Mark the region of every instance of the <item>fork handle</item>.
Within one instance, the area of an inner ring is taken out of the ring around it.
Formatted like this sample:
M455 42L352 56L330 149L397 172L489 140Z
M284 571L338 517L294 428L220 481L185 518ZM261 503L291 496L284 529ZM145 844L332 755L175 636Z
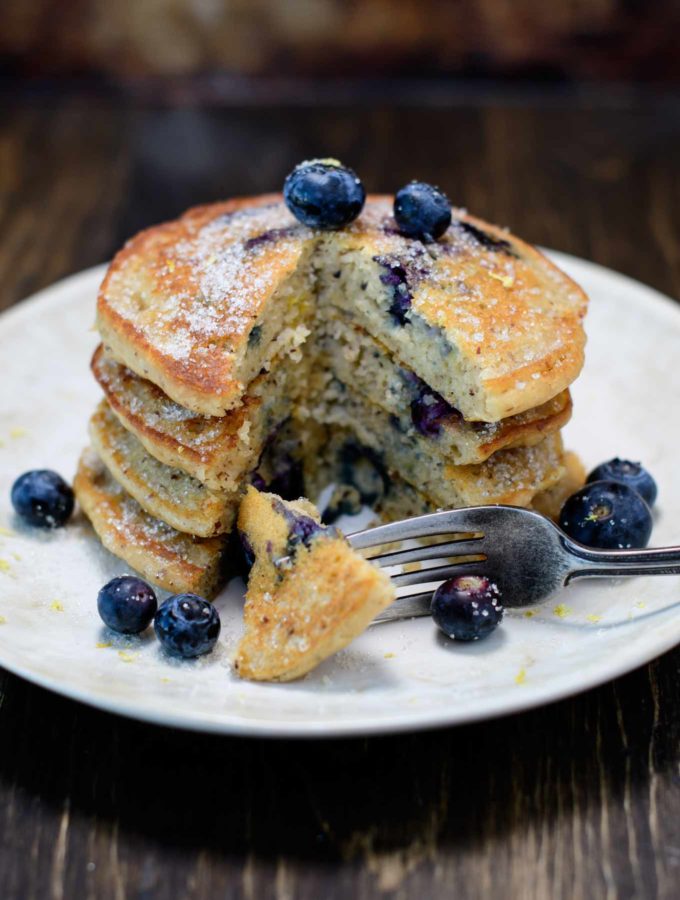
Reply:
M680 575L680 546L639 550L619 550L609 551L592 549L570 541L566 547L574 559L574 567L567 576L565 583L580 577L612 577L646 575Z

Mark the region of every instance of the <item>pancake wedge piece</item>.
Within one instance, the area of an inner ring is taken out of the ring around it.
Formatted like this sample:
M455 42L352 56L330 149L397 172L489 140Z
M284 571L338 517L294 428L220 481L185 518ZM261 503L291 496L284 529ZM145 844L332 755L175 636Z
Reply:
M96 454L89 448L83 452L73 484L77 499L105 548L126 562L146 579L166 590L174 592L193 592L210 599L216 594L222 579L222 558L224 538L196 538L180 532L144 512L137 502L131 498L113 478Z
M258 459L268 438L292 412L292 395L288 385L294 372L281 365L268 375L258 376L249 386L240 406L221 417L199 415L174 402L155 385L114 360L101 344L94 353L91 365L95 377L102 388L111 408L124 426L137 438L151 455L167 465L181 469L215 491L235 491ZM295 383L303 383L304 379L295 376Z
M288 681L301 677L329 656L346 646L368 627L373 618L395 598L395 590L386 574L356 553L338 532L320 525L318 512L309 501L284 502L278 495L261 493L250 487L239 511L238 528L255 560L249 577L244 614L244 635L236 650L234 665L239 677L260 681ZM286 566L276 566L276 559L288 557Z
M146 512L180 531L202 537L210 537L230 531L235 518L240 500L240 491L216 493L210 490L202 483L179 469L170 467L160 462L148 453L137 439L121 425L104 399L100 403L90 421L90 436L94 449L115 479L142 507Z

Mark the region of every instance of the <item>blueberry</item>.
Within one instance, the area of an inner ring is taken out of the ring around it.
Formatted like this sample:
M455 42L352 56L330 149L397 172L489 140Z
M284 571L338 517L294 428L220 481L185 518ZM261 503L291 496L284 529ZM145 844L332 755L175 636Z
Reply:
M252 237L245 241L244 246L244 250L249 251L260 246L277 242L289 237L295 233L295 229L299 226L285 226L287 227L269 229L261 234Z
M617 457L598 465L589 475L587 479L588 483L601 480L614 481L628 485L638 492L651 508L657 498L657 486L653 477L640 463L623 460Z
M395 263L390 264L380 263L386 267L387 271L380 276L380 281L391 289L391 299L389 307L389 312L396 324L404 326L410 320L408 314L411 308L412 296L408 283L407 273L403 266Z
M286 555L292 555L300 544L309 547L312 539L328 529L318 523L311 517L294 511L276 498L272 503L272 508L285 519L289 529L289 536L286 549Z
M564 531L575 540L587 546L606 549L624 549L645 547L649 540L653 524L650 508L637 491L628 485L612 481L593 481L567 499L561 511L559 524Z
M383 497L390 486L391 480L378 454L370 448L362 446L351 440L343 445L339 454L339 464L338 479L341 484L356 488L362 503L372 507Z
M285 180L283 193L287 207L298 220L309 227L325 230L342 228L354 220L362 210L365 200L365 190L360 180L354 172L334 159L318 159L301 163L295 167Z
M477 243L488 250L505 254L519 259L519 256L508 240L496 238L471 223L463 221L456 221L456 226L468 234Z
M259 472L256 471L251 473L250 479L250 483L259 491L266 491L267 487L267 484L265 480Z
M503 609L498 588L485 577L477 576L458 576L445 582L437 588L433 595L431 605L431 614L434 621L443 632L453 639L463 641L474 641L488 636L501 622L503 615Z
M406 325L410 320L408 314L411 307L411 302L413 299L413 295L409 289L406 273L402 266L392 266L385 274L380 276L381 282L392 289L392 299L389 306L389 313L398 325Z
M148 584L139 578L131 575L123 575L112 579L100 589L97 599L98 612L104 623L112 630L126 634L137 634L146 629L156 614L157 606L156 594Z
M460 416L457 410L453 407L440 395L428 388L421 391L420 395L411 402L411 419L416 429L426 437L435 437L440 434L443 423L452 418Z
M402 326L408 324L411 320L411 310L413 295L412 291L419 283L431 276L431 260L425 249L419 245L413 245L405 255L388 254L384 255L376 255L371 258L385 270L380 276L380 280L389 290L390 299L389 312L395 323Z
M279 464L267 489L287 500L294 500L304 495L304 476L302 463L288 456L285 460Z
M60 475L50 470L31 470L21 475L14 483L11 490L11 502L18 515L31 525L46 528L62 527L71 515L74 507L74 495L72 489Z
M451 223L451 205L445 194L435 187L426 183L413 181L398 191L394 201L394 218L401 232L410 237L415 237L427 242L435 240L442 236Z
M295 517L290 528L290 541L294 543L303 543L307 546L312 538L324 530L313 518L305 515L299 515Z
M262 325L255 325L251 330L248 336L248 350L259 345L261 339L262 329Z
M344 515L356 515L361 511L362 503L360 494L357 488L346 484L342 484L335 487L322 516L322 523L325 525L333 524L338 518Z
M205 599L191 593L184 593L171 596L161 605L155 617L154 626L158 638L167 652L185 658L194 658L212 651L220 633L221 625L219 615L215 607Z
M246 569L246 572L250 571L255 561L256 555L251 542L247 534L240 529L237 529L237 534L242 554Z

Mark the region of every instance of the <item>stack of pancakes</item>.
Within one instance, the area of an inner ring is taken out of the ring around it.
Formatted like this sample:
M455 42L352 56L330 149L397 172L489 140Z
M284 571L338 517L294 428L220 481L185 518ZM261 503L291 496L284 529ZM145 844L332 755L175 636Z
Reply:
M341 232L316 232L298 224L277 195L204 206L136 236L115 257L99 293L97 323L102 340L91 366L105 396L90 421L91 446L82 456L75 484L78 499L104 544L155 584L212 596L230 560L226 542L248 483L277 490L285 483L314 492L330 479L349 482L385 519L443 507L499 503L533 506L551 515L582 476L574 458L564 453L559 431L572 414L568 387L581 370L585 340L582 323L588 301L582 291L540 253L508 233L459 211L442 240L427 245L397 233L389 197L370 197L360 218Z

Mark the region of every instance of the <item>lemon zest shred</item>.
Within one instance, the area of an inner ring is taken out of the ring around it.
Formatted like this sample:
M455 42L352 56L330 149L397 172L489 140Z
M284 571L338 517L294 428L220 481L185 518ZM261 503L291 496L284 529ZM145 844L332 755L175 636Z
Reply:
M557 617L561 618L565 618L571 614L572 609L564 604L560 604L554 608L553 612Z
M499 273L489 272L490 277L500 282L505 288L509 288L513 286L515 278L511 275L503 275Z

